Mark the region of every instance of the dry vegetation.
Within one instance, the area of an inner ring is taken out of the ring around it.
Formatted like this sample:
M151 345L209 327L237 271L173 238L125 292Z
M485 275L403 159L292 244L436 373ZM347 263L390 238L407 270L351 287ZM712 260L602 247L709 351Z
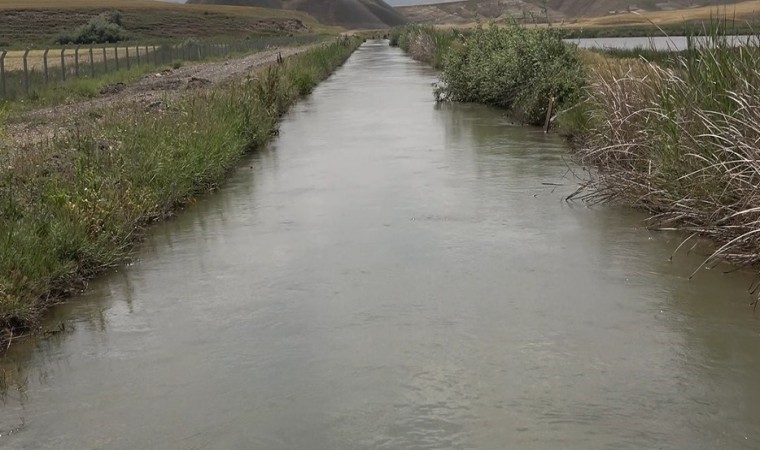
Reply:
M719 0L709 1L710 5L694 8L685 6L685 2L640 2L560 0L547 1L548 13L542 12L543 2L539 1L513 0L467 0L459 2L413 6L399 8L411 21L419 23L448 24L468 28L473 26L477 21L518 19L525 22L545 24L547 15L552 26L572 28L591 28L640 27L653 28L653 24L660 25L672 25L693 22L709 21L716 16L730 17L739 22L757 22L760 18L760 1L756 0L734 3L730 1ZM632 3L645 9L628 12L625 5ZM672 7L677 9L657 10L664 6ZM615 14L608 13L616 10Z
M28 45L48 44L61 33L77 28L102 13L116 9L122 13L124 27L135 40L150 41L191 37L202 38L234 37L238 38L266 34L285 34L305 32L335 33L336 29L323 26L309 15L302 12L257 8L211 5L185 5L148 1L115 0L106 2L99 0L36 1L32 8L26 0L0 0L0 45L21 48Z
M760 1L756 0L721 6L712 6L666 11L647 11L632 13L628 13L581 19L574 23L569 25L577 27L648 25L653 24L664 25L695 21L709 21L717 16L723 16L746 21L756 21L760 15Z

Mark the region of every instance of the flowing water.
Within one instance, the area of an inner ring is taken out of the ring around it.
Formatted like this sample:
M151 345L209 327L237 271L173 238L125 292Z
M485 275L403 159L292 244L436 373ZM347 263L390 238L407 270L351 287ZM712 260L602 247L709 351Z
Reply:
M568 172L567 149L562 138L511 124L500 111L473 105L435 105L431 91L436 74L380 41L362 46L346 65L283 119L280 136L266 149L244 161L220 192L207 196L169 222L154 227L132 264L97 280L84 295L54 310L46 329L66 328L44 339L14 345L4 360L0 447L12 449L159 448L269 449L424 448L532 449L755 448L760 447L760 326L746 290L753 278L743 272L702 271L690 282L687 277L703 258L683 251L668 261L679 237L644 231L641 215L619 208L590 208L562 201L578 184Z

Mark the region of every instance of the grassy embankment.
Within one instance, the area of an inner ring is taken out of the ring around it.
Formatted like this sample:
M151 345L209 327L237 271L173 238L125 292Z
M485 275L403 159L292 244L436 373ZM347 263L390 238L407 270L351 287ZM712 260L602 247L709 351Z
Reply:
M724 259L743 264L760 264L760 196L756 194L760 178L760 50L757 35L752 45L736 49L729 44L722 27L713 28L714 45L706 47L691 45L687 51L671 55L660 64L641 59L612 58L567 46L560 52L560 35L540 30L519 29L479 30L465 36L441 39L432 36L451 35L452 31L415 27L394 32L393 42L405 47L417 58L428 61L442 61L442 78L453 98L505 106L520 116L527 111L518 100L523 97L538 98L565 92L557 122L561 131L570 137L579 162L596 169L590 174L585 199L592 202L619 202L649 211L651 228L684 231L691 237L709 237L718 247L706 263ZM583 74L583 84L567 83L567 73L573 81L578 73ZM478 49L484 39L490 39L487 54ZM517 84L515 80L532 80L537 76L545 77L540 83L528 82ZM535 123L543 115L527 115L526 123ZM447 42L448 47L434 47L434 42ZM499 103L499 99L515 99L515 103ZM552 41L551 45L534 45L545 40ZM429 52L423 56L416 55L422 48ZM460 84L468 90L459 92Z
M98 112L104 117L96 129L87 128L87 118L83 116L81 128L49 143L22 148L0 144L0 324L4 340L33 327L41 312L55 300L79 289L88 278L123 261L147 224L165 217L200 194L215 188L243 154L262 145L275 131L279 117L301 96L310 92L313 87L347 59L359 43L358 39L344 38L288 59L284 64L257 72L245 80L204 91L194 91L160 111L131 110L110 110Z
M121 13L124 28L132 41L154 44L166 41L176 41L188 38L229 40L266 35L279 35L304 32L336 34L340 31L336 28L323 25L307 14L295 11L261 8L212 5L192 5L176 4L147 0L68 0L64 2L57 0L0 0L0 47L19 49L49 45L59 36L81 26L101 14L116 10Z

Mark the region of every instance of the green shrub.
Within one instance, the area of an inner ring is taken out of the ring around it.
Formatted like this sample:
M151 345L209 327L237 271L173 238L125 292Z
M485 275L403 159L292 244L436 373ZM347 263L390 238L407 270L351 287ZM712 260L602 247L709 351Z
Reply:
M542 124L545 120L549 99L553 97L557 106L562 108L574 105L580 97L585 77L582 63L576 47L564 43L556 31L548 29L527 29L516 24L503 27L479 28L465 38L464 42L453 45L443 64L441 94L454 101L483 103L509 109L517 119L528 124Z
M121 12L116 11L104 13L91 20L85 25L80 27L71 33L62 33L54 42L62 45L73 44L89 44L114 43L128 39L128 34L123 27Z

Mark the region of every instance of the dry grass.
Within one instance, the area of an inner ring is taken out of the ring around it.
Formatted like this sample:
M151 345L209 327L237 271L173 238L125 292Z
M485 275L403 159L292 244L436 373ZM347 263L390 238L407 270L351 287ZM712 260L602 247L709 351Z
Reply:
M719 247L706 264L723 259L742 264L760 264L760 163L760 98L756 86L760 85L760 52L756 47L734 48L720 38L715 47L695 48L673 57L673 64L666 66L640 61L634 65L616 60L596 64L589 89L589 100L578 107L585 110L585 120L579 128L585 139L577 152L583 164L599 169L591 181L592 189L585 199L592 202L616 201L642 208L651 213L650 226L654 229L683 231L694 237L708 237Z
M31 7L28 1L16 0L0 0L0 46L19 48L49 44L59 34L79 27L102 12L114 10L121 11L125 28L135 40L155 42L162 39L229 37L238 38L266 34L287 34L308 31L320 33L337 33L339 29L323 25L307 14L296 11L216 5L189 5L165 3L155 1L103 0L37 1Z
M555 20L551 26L560 28L575 29L583 28L587 29L623 27L643 27L655 29L655 25L660 26L677 25L692 22L709 22L717 17L724 17L741 22L757 22L760 17L760 0L752 0L724 6L711 6L665 11L645 11L602 16L562 20ZM467 22L465 23L452 23L436 25L442 28L470 29L477 26L477 22ZM550 25L545 24L529 25L530 26L545 27Z
M714 6L665 11L657 11L630 13L621 14L590 18L583 18L572 24L567 24L571 27L577 27L647 25L655 24L662 25L674 24L693 21L709 21L716 16L734 17L739 20L756 19L760 12L760 1L755 0L724 6Z
M105 47L105 56L110 64L115 64L114 60L118 50L118 55L123 65L128 49L131 58L135 59L138 49L141 58L152 57L153 53L153 47L149 45L149 51L147 54L144 46L133 46L117 45ZM5 63L5 67L7 71L23 70L23 56L25 51L9 51L6 57ZM39 71L43 70L44 50L31 50L27 58L28 64L29 71ZM61 66L60 48L51 49L48 55L48 66L50 69ZM88 47L84 47L80 50L79 57L79 62L84 70L89 70L90 58ZM71 48L66 51L64 57L64 61L67 67L73 67L75 63L75 51ZM104 58L103 48L94 48L92 61L96 64L103 62Z

